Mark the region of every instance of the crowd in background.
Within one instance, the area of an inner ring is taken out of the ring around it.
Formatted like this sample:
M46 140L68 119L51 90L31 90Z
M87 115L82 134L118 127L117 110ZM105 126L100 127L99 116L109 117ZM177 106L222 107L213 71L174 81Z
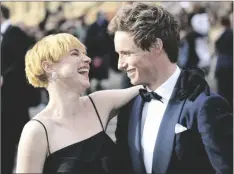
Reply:
M2 139L3 144L2 149L3 154L2 159L2 167L5 174L12 170L16 146L23 126L29 119L28 109L32 106L38 105L42 102L41 93L41 89L34 89L27 84L24 72L24 56L27 50L37 41L47 35L64 32L72 34L78 38L87 47L87 54L92 60L90 72L90 79L97 79L97 83L94 90L103 90L102 81L109 78L110 69L122 76L122 89L131 86L130 82L126 75L117 70L118 56L114 49L113 37L107 33L107 27L109 22L104 11L99 11L96 16L96 21L90 25L86 24L85 15L70 19L66 19L63 14L63 6L59 6L54 13L47 9L44 19L37 26L31 27L26 26L23 22L18 23L17 26L11 25L10 20L10 11L5 7L1 5L1 79L2 101L1 109L2 119ZM187 12L184 7L176 15L180 24L181 32L180 39L181 37L178 65L182 68L198 67L204 70L207 76L211 70L211 63L213 59L218 59L214 71L214 76L217 83L217 92L228 100L231 106L233 106L233 26L232 22L233 12L233 3L230 8L222 17L210 12L209 6L202 6L199 4L195 3L192 12ZM217 26L220 28L215 40L211 41L210 33L212 28ZM94 92L88 89L87 93ZM14 131L11 130L13 125Z
M63 6L59 6L56 11L52 12L48 9L46 9L46 13L44 19L37 25L39 26L28 27L22 22L17 25L30 36L37 40L38 40L47 35L63 32L67 32L72 34L78 38L87 48L87 53L92 59L90 78L94 78L99 80L95 89L98 90L102 89L101 81L108 78L109 67L116 72L120 72L117 69L117 54L115 53L113 41L107 33L106 28L108 24L108 19L104 11L97 12L96 21L92 24L87 24L85 19L86 17L86 13L81 16L68 19L64 16L64 11ZM210 69L210 65L213 57L217 56L217 46L210 39L211 29L217 25L222 26L219 28L227 28L228 26L221 21L226 20L229 24L230 28L232 28L232 18L233 4L231 4L230 9L222 16L217 16L217 14L212 11L209 6L201 6L200 3L194 3L192 11L188 12L185 8L181 8L179 12L176 15L180 24L181 32L181 45L179 55L178 65L182 68L187 68L195 66L202 68L207 75ZM123 76L123 87L127 87L130 85L128 79ZM231 48L232 48L230 44L226 43ZM227 40L223 42L228 42Z
M192 13L188 14L184 11L182 11L179 18L181 31L181 41L179 61L178 62L179 66L183 68L198 67L204 70L205 74L207 75L209 74L212 60L216 55L217 61L214 74L217 81L217 92L221 95L225 97L232 106L233 104L233 32L232 28L231 17L233 14L233 6L231 6L230 11L226 12L223 16L218 17L211 14L207 8L203 7L198 4L195 4ZM222 30L217 38L212 45L209 36L212 25L215 25L217 21L220 23Z
M95 22L89 25L85 22L85 14L79 17L70 19L66 19L63 15L63 7L59 6L55 12L51 12L47 9L44 19L40 22L38 26L32 27L27 27L21 22L19 26L23 31L36 40L40 40L43 37L48 35L53 34L64 32L72 34L78 38L87 48L87 55L93 60L91 65L90 78L92 79L94 78L98 80L97 86L96 86L95 90L100 90L104 88L101 85L101 81L108 78L109 68L110 66L113 70L117 71L117 55L114 48L113 37L110 37L107 31L108 20L106 15L104 11L98 11Z

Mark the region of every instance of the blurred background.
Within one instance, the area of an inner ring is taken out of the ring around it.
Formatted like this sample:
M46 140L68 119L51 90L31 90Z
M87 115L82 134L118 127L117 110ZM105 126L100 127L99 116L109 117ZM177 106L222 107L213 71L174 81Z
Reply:
M115 53L114 44L112 38L107 34L106 29L109 22L120 7L132 2L57 2L49 1L29 2L1 2L1 7L5 7L1 10L1 77L3 77L2 94L2 100L16 98L12 91L21 91L21 96L18 96L19 100L15 102L17 106L21 106L22 101L29 96L28 104L23 106L30 113L25 116L31 118L43 109L49 100L45 89L35 89L15 84L15 89L7 89L7 82L14 81L14 78L19 80L19 76L14 77L9 75L20 61L17 59L24 60L24 55L26 51L31 45L45 36L56 33L65 32L72 34L87 46L87 54L92 60L90 75L91 83L91 88L87 90L87 94L96 90L120 88L125 88L131 86L129 80L125 74L117 70L118 55ZM203 69L206 75L206 78L212 90L225 97L229 102L232 107L233 105L233 4L231 1L221 2L216 1L210 2L160 2L146 2L156 5L161 5L173 13L179 22L181 30L181 39L178 65L182 68L187 68L195 66ZM22 127L28 119L19 114L16 120L18 128L15 132L19 132L12 141L17 147L17 142L21 132ZM16 53L23 56L15 56L8 62L9 56L4 45L5 42L10 42L11 35L13 38L12 47L17 47ZM23 32L24 37L19 37L20 44L16 43L17 37L7 32L10 25L17 27ZM107 132L113 140L115 138L114 133L117 119L113 119L109 124ZM13 124L9 121L16 119L12 117L1 122L8 128ZM18 69L19 73L24 73L24 69ZM2 109L6 108L10 106L2 106ZM10 107L12 110L12 103Z

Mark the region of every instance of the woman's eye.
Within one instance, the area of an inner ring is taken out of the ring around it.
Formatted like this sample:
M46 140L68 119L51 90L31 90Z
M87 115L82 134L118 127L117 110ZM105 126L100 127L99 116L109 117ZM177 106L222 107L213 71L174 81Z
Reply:
M73 53L70 55L75 56L79 56L79 54L77 53Z

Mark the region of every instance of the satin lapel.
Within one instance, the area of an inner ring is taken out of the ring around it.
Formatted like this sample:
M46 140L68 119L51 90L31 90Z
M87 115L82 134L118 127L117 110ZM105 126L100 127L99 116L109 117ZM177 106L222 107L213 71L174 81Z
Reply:
M180 78L179 78L175 87L172 94L171 99L170 99L163 117L159 130L154 150L153 161L153 165L152 170L153 168L153 173L157 173L164 174L167 172L168 168L171 158L173 150L174 141L175 135L175 126L177 123L182 111L185 101L182 101L176 100L176 94L178 93L180 81Z
M136 174L140 174L145 173L145 169L142 156L141 139L141 122L143 106L144 102L143 102L141 97L139 95L134 102L133 104L132 111L130 116L128 134L128 142L130 150L130 153L132 161L133 169Z

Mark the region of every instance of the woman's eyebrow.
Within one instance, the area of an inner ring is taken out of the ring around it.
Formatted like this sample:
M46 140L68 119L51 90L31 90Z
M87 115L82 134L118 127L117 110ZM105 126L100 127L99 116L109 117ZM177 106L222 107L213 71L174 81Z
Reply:
M79 53L79 50L77 49L72 49L71 48L70 53L74 51Z

